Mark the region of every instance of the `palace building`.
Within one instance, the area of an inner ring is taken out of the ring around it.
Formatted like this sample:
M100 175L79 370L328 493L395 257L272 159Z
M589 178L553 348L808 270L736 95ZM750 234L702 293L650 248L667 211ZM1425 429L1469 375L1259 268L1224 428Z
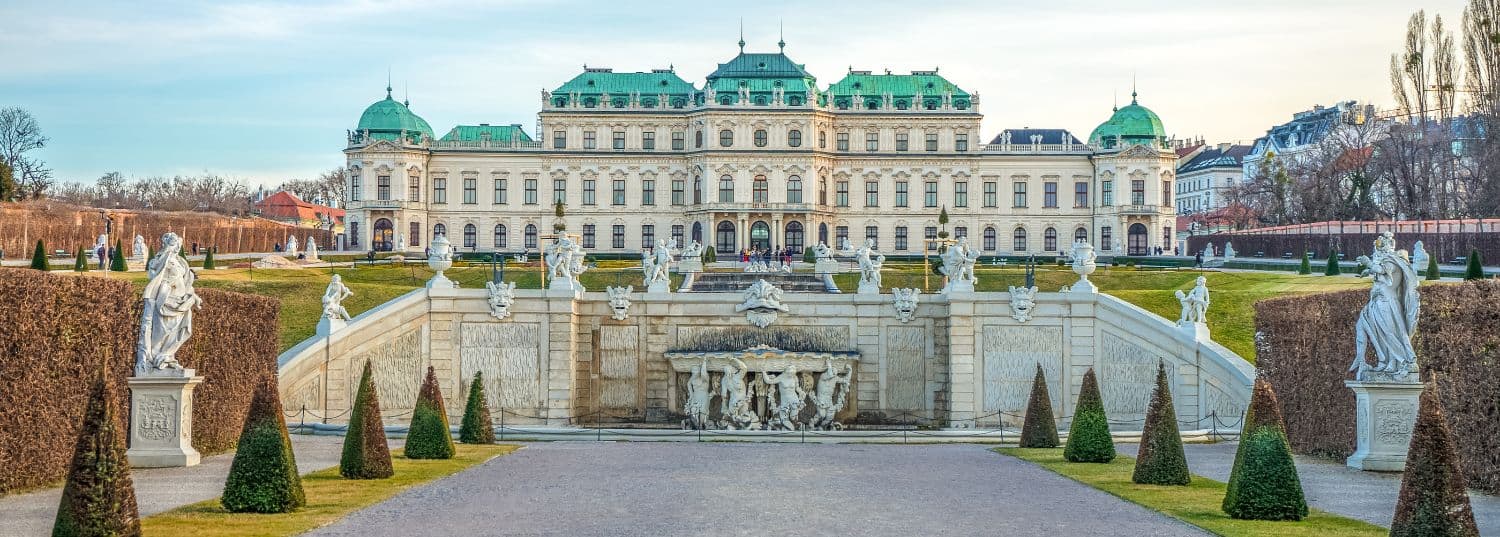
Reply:
M827 87L784 53L747 53L741 40L739 53L695 86L669 68L637 73L590 67L552 91L543 91L535 138L519 125L459 125L441 134L390 93L367 108L347 138L348 193L347 249L422 252L433 235L444 233L460 252L538 251L555 228L581 236L584 249L605 254L635 253L660 239L697 240L723 254L750 247L803 249L823 240L830 245L869 239L886 255L919 255L941 227L988 255L1056 255L1076 239L1089 240L1103 254L1143 254L1171 246L1174 223L1173 183L1177 157L1156 114L1135 101L1118 108L1083 141L1063 129L1007 129L982 144L979 94L966 91L933 70L897 74L852 70ZM950 222L939 226L939 213L946 210Z

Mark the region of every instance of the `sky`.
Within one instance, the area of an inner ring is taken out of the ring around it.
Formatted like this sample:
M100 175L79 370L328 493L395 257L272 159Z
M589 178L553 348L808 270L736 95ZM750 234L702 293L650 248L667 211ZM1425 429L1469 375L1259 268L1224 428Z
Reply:
M0 2L0 20L8 21L0 40L0 107L18 106L32 112L51 141L39 154L63 181L91 181L112 170L134 177L215 172L255 185L273 185L343 165L344 138L366 106L384 97L388 74L395 89L440 135L458 124L521 124L534 135L541 90L559 87L587 65L631 72L674 66L682 78L701 87L707 73L735 56L742 20L747 51L773 51L783 30L787 55L806 66L825 89L851 69L902 73L933 68L966 91L979 94L985 142L1005 128L1067 128L1082 138L1109 115L1113 103L1128 103L1134 83L1141 103L1159 113L1170 136L1248 143L1298 111L1349 99L1391 108L1388 60L1402 45L1406 20L1417 8L1442 17L1457 29L1464 0L1203 0L1170 2L1154 0L946 0L942 2L691 2L400 0L157 2Z

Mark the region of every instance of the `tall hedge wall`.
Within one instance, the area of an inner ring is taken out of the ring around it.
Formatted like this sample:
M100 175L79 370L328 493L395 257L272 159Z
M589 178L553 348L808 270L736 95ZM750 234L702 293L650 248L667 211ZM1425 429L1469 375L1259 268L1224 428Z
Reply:
M1358 313L1368 299L1368 291L1349 291L1272 299L1256 303L1257 366L1278 391L1292 448L1299 453L1343 458L1353 452L1356 443L1354 394L1343 384L1354 353L1354 326ZM1422 308L1414 343L1424 378L1436 378L1440 384L1444 408L1457 437L1459 454L1470 486L1494 494L1500 491L1500 377L1500 281L1489 280L1453 284L1426 285L1421 288Z
M1379 235L1374 233L1345 233L1332 235L1317 233L1304 234L1274 234L1264 235L1242 234L1221 234L1193 236L1188 239L1189 252L1199 251L1211 242L1220 250L1226 241L1233 243L1239 258L1252 258L1256 252L1263 252L1266 258L1280 258L1283 253L1291 253L1294 259L1300 256L1304 250L1312 252L1315 258L1324 259L1332 252L1346 252L1345 261L1352 261L1359 255L1366 255L1371 251L1373 242ZM1468 256L1471 249L1478 249L1493 267L1494 261L1500 258L1500 234L1492 232L1468 233L1396 233L1395 237L1401 248L1412 250L1417 240L1423 241L1425 251L1446 263L1458 256Z
M128 391L123 388L132 372L140 306L139 291L128 282L111 278L49 274L19 269L0 269L0 356L0 432L0 469L0 494L44 485L64 478L88 396L88 381L99 367L108 367L120 386L121 428L128 425ZM194 447L207 455L233 449L256 383L275 373L279 303L274 299L211 289L198 289L205 305L194 314L194 334L178 353L178 359L206 378L196 389L193 425Z

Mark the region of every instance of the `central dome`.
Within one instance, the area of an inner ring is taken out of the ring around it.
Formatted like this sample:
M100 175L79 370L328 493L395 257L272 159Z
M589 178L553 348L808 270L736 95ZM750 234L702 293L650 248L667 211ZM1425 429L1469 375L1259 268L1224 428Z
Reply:
M394 139L404 131L410 136L415 136L419 133L424 134L430 139L434 137L432 129L426 121L412 112L406 104L396 101L392 98L388 86L386 98L371 105L365 109L358 123L357 131L369 131L371 138L384 139Z
M1125 107L1117 109L1109 119L1097 127L1090 135L1088 142L1106 148L1137 144L1164 143L1166 139L1165 129L1158 115L1146 107L1139 105L1133 91L1131 103Z

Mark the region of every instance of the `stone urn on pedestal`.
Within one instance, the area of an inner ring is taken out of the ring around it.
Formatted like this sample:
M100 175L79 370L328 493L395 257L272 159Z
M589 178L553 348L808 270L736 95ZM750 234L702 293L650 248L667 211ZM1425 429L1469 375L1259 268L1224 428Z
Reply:
M440 234L434 237L430 244L431 253L428 259L428 265L435 273L426 285L427 289L453 289L458 286L442 273L452 267L452 250L451 243L447 240L445 235Z
M181 239L168 232L162 239L162 249L148 264L148 280L144 292L134 375L128 379L130 394L130 435L127 456L133 467L174 467L193 466L200 462L201 456L192 446L192 422L193 390L204 380L191 369L184 368L174 356L191 334L193 312L201 306L201 300L193 289L194 274L181 254Z
M1359 276L1373 278L1370 299L1361 311L1356 324L1356 356L1350 368L1356 378L1344 382L1356 394L1357 445L1355 453L1346 460L1349 467L1371 471L1403 471L1416 418L1422 388L1412 341L1420 306L1417 288L1419 279L1407 259L1396 252L1392 234L1388 231L1375 240L1375 252L1370 256L1360 256L1359 261L1365 268ZM1374 365L1367 360L1367 354L1374 354Z
M1096 271L1096 255L1091 244L1083 240L1073 242L1072 251L1072 270L1081 277L1076 283L1069 287L1069 292L1082 293L1097 293L1098 289L1087 277Z

